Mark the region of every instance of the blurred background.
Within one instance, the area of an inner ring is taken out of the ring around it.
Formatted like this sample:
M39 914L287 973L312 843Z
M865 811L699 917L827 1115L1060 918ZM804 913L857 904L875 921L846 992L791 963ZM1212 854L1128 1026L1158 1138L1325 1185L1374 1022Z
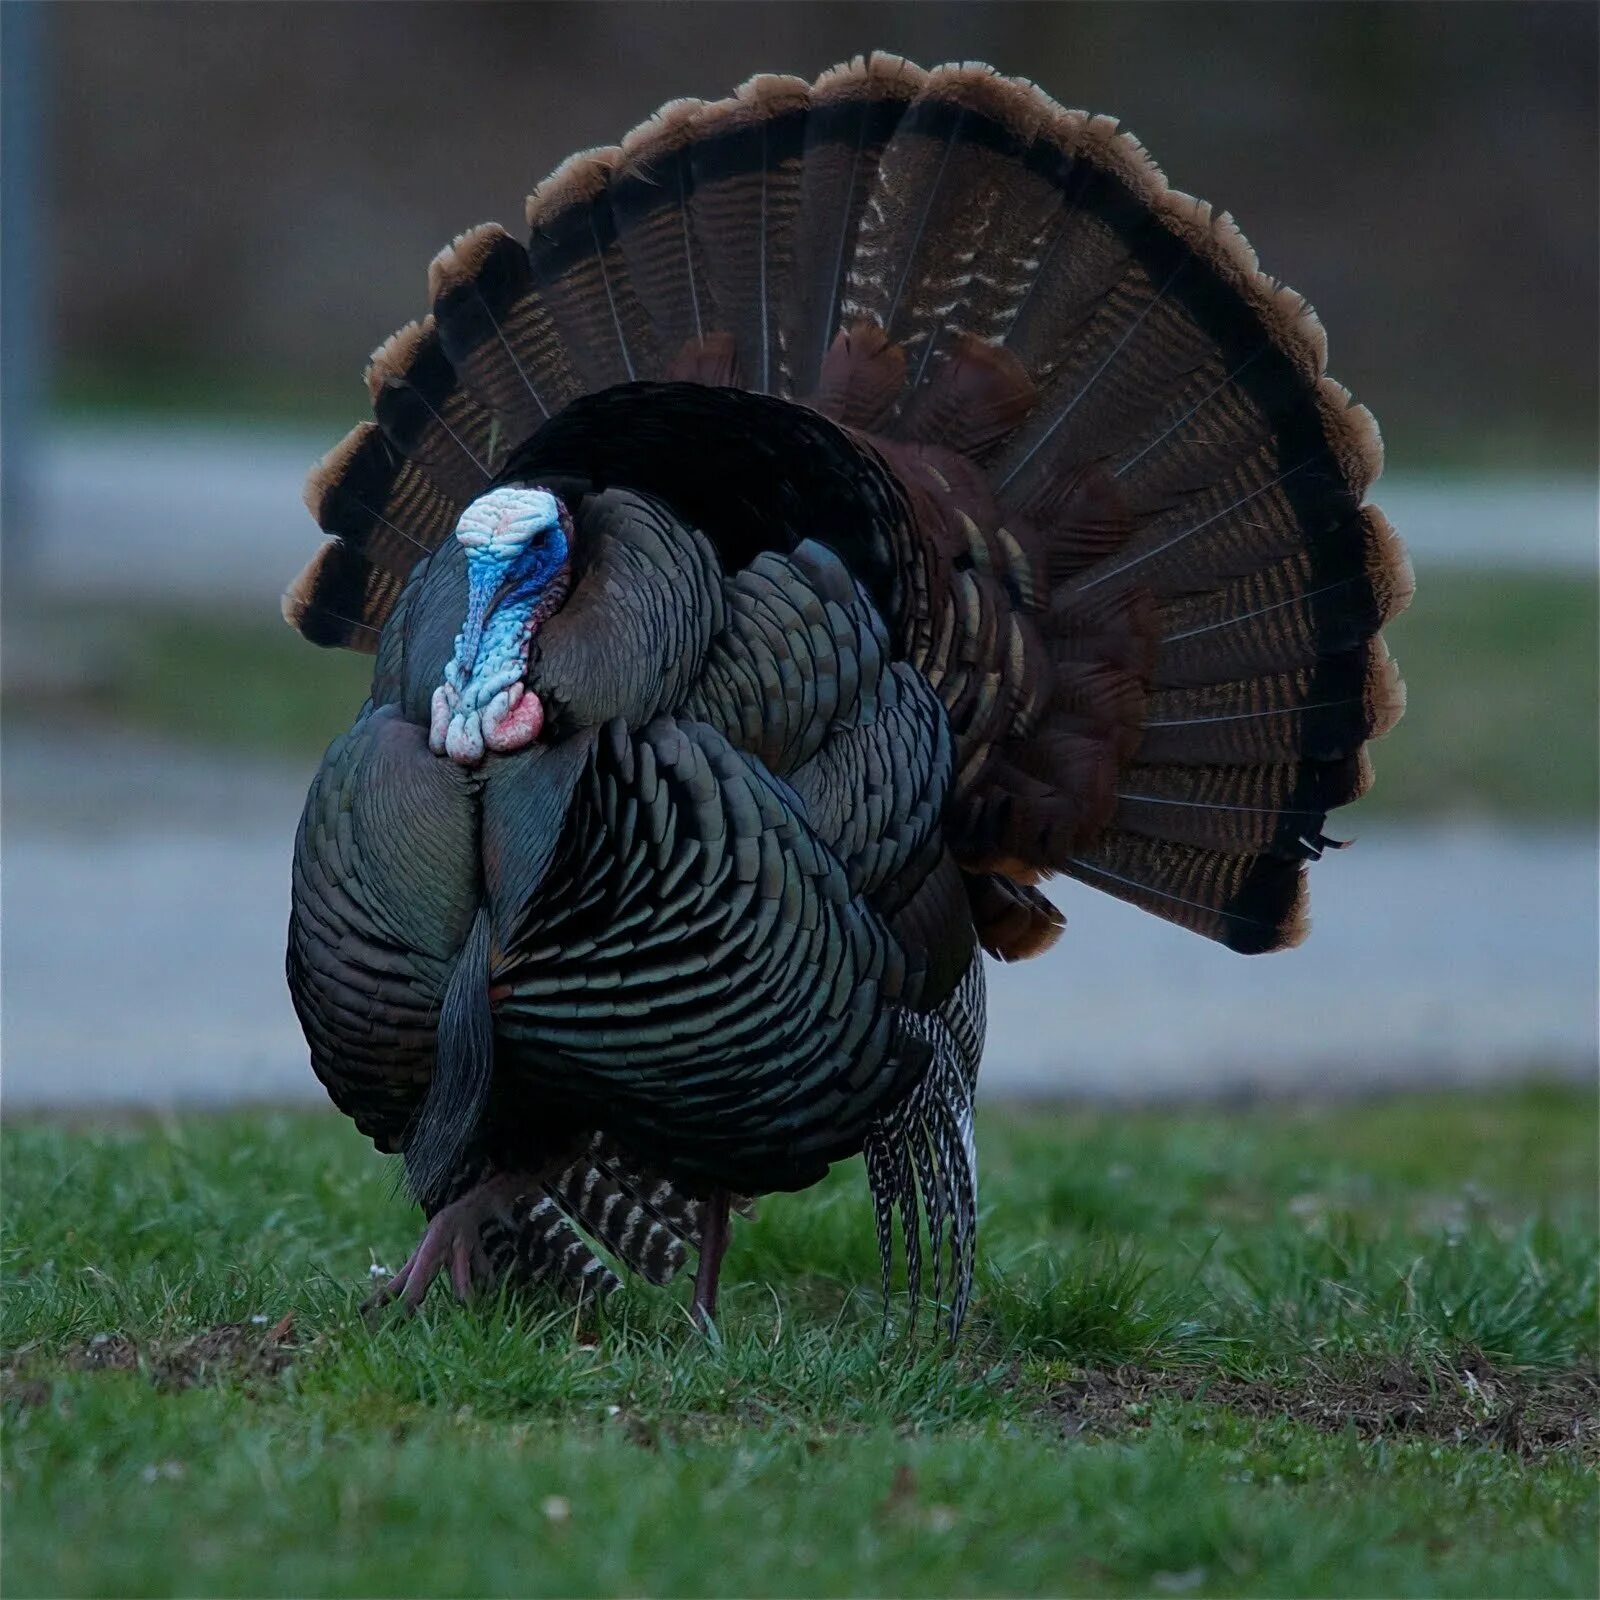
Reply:
M1410 713L1378 753L1374 795L1335 821L1360 844L1313 869L1313 938L1299 952L1248 962L1071 885L1068 937L1049 960L995 975L990 1091L1154 1098L1595 1073L1596 1023L1597 9L1582 4L583 4L6 4L0 5L3 548L4 1098L6 1107L318 1096L280 976L290 840L310 771L363 697L366 662L312 651L278 622L277 597L319 538L298 498L305 470L362 413L367 352L424 307L427 260L460 230L491 217L519 230L523 194L570 150L613 141L666 98L721 95L757 69L806 74L875 47L933 62L973 57L1036 79L1060 101L1121 116L1179 185L1233 211L1269 269L1311 297L1331 333L1332 371L1378 414L1389 452L1377 497L1413 550L1419 599L1390 635L1411 687Z

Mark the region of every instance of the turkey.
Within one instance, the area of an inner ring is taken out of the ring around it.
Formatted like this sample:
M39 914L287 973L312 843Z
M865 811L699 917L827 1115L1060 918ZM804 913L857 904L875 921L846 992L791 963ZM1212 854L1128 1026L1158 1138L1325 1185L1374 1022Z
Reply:
M953 1338L969 1305L976 1223L973 1099L985 1028L984 960L1038 956L1064 925L1039 883L1060 873L1248 954L1283 949L1305 935L1305 866L1328 846L1326 815L1368 788L1367 744L1399 718L1404 692L1378 631L1411 597L1402 547L1365 495L1381 464L1373 418L1326 375L1323 331L1303 298L1265 276L1231 218L1172 188L1130 134L978 64L920 68L879 53L803 80L759 75L723 102L672 101L613 147L571 157L527 200L528 244L490 223L462 235L431 264L431 312L380 346L367 373L373 411L312 473L306 500L328 538L285 596L285 618L311 642L374 654L371 696L314 777L295 845L287 975L318 1078L380 1151L398 1154L428 1222L416 1252L376 1299L416 1307L441 1273L458 1295L529 1282L588 1297L616 1286L618 1266L663 1284L695 1253L694 1317L711 1322L731 1214L864 1155L885 1287L903 1253L914 1318L926 1264Z

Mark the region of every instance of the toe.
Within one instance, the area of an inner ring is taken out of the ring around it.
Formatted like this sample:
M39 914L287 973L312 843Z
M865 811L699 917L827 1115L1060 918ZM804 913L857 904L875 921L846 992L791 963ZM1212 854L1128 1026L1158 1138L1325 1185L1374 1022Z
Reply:
M453 1240L450 1263L450 1274L452 1287L457 1299L465 1304L471 1297L473 1288L472 1259L472 1247L469 1235L459 1232Z
M403 1265L401 1269L382 1286L372 1293L363 1303L361 1309L363 1314L370 1317L381 1311L399 1297L405 1289L417 1262L417 1256L415 1252Z

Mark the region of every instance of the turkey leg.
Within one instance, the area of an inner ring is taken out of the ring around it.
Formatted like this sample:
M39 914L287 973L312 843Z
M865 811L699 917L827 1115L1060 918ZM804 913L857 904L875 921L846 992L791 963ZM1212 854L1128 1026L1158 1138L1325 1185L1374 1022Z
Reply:
M496 1220L514 1233L519 1204L532 1205L539 1192L540 1177L528 1172L505 1172L489 1178L438 1211L429 1222L417 1248L395 1276L368 1299L363 1308L369 1314L400 1298L407 1313L417 1311L435 1278L447 1267L452 1290L463 1303L470 1298L475 1288L491 1284L495 1273L482 1244L483 1225Z
M720 1270L729 1239L730 1192L726 1189L718 1188L713 1190L705 1204L694 1289L692 1315L696 1326L704 1331L714 1323Z

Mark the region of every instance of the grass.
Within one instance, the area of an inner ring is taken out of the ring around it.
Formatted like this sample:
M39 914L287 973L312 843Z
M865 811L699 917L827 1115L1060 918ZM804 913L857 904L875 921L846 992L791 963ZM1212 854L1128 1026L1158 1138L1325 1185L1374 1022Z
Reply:
M250 751L313 763L336 735L347 729L368 692L373 658L348 651L319 649L308 644L279 620L155 609L141 613L87 607L49 614L34 627L78 647L61 653L76 665L62 675L59 692L37 675L30 675L24 688L5 692L0 713L21 719L48 714L111 722L223 751Z
M53 374L50 412L68 422L151 421L330 429L330 438L340 436L369 406L360 378L359 344L346 365L310 372L304 364L275 368L219 366L173 356L165 346L138 350L131 361L67 359ZM1547 404L1543 416L1517 412L1467 418L1397 414L1385 409L1383 429L1389 470L1458 472L1507 471L1593 472L1595 462L1594 439L1584 405Z
M1374 749L1377 786L1340 824L1353 827L1366 818L1496 817L1551 823L1589 821L1599 805L1595 647L1600 628L1594 584L1562 576L1438 573L1428 576L1418 602L1390 629L1390 641L1408 680L1409 710L1396 731ZM7 693L3 712L21 717L67 706L74 715L93 715L222 748L252 748L310 762L348 724L370 681L369 658L309 648L273 617L256 620L178 613L143 614L88 610L44 619L51 636L78 644L93 640L80 671L62 679L61 699L49 700L36 673L27 688Z
M1414 606L1394 623L1387 636L1407 681L1408 705L1404 720L1374 751L1377 785L1354 815L1481 814L1543 820L1591 821L1600 803L1596 648L1600 635L1600 600L1593 580L1557 575L1438 572L1424 574Z
M365 1326L356 1309L372 1263L396 1265L416 1226L363 1141L333 1116L257 1114L81 1128L25 1123L4 1133L5 1593L334 1593L1593 1594L1596 1557L1596 1099L1576 1090L1415 1097L1324 1111L991 1113L983 1119L984 1209L981 1288L961 1347L880 1334L870 1210L854 1163L809 1195L769 1197L731 1251L719 1341L709 1346L687 1327L683 1292L628 1288L596 1317L539 1301L461 1308L441 1298L414 1321Z
M326 428L335 440L371 408L359 374L359 359L347 374L308 376L303 370L242 372L236 368L207 368L191 362L166 360L163 350L144 351L136 366L69 364L54 375L49 410L55 420L94 424L140 422L223 424L240 428L291 427L308 432ZM1553 459L1561 461L1572 453L1558 446Z

